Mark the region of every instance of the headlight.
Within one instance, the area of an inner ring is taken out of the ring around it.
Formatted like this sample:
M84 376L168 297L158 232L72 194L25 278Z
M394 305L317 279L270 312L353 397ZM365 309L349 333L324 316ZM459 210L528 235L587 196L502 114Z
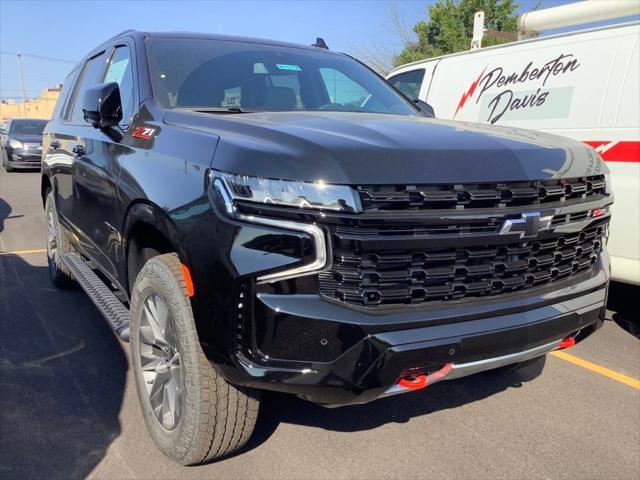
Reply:
M230 174L210 170L209 179L219 203L230 217L241 221L289 230L303 232L310 236L315 246L315 257L310 263L257 277L258 283L273 282L316 273L326 268L329 259L324 230L314 223L305 223L244 214L237 211L235 201L241 201L301 208L350 212L361 212L362 208L357 192L348 186L338 185L328 185L322 182L305 182L278 180Z
M213 172L213 176L223 183L232 200L238 200L259 203L312 209L348 212L360 212L362 209L359 196L355 190L348 186L327 184L321 181L315 182L306 182L271 179L240 175L233 175L221 172Z
M18 149L22 149L24 148L23 144L19 141L14 139L10 139L9 141L9 145L11 148Z

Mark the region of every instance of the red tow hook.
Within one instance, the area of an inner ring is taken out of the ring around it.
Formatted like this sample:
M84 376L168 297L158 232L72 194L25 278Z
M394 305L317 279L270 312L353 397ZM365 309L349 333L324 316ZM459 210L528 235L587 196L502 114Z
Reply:
M562 349L566 349L572 347L576 344L575 339L572 337L567 337L559 342L559 348Z
M429 375L420 375L409 378L402 378L398 381L398 385L401 387L413 390L421 389L426 387L430 384L442 379L452 370L452 363L448 363L439 370Z
M405 388L415 390L423 388L427 386L428 380L426 375L421 375L411 378L403 378L399 380L398 385Z

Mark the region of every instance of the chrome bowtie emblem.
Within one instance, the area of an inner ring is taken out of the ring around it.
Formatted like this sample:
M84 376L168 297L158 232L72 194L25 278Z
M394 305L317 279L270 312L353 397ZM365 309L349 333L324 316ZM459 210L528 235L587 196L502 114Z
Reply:
M522 213L520 219L509 219L505 221L499 233L502 235L505 234L513 234L520 233L520 238L531 237L535 237L541 230L547 230L550 226L553 216L540 217L539 212Z

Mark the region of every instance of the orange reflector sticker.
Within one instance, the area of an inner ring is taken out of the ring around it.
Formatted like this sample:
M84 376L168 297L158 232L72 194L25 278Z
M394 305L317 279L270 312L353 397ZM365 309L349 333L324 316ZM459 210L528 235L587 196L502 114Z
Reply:
M181 263L181 266L184 278L188 296L191 297L194 295L194 287L190 272L187 266Z

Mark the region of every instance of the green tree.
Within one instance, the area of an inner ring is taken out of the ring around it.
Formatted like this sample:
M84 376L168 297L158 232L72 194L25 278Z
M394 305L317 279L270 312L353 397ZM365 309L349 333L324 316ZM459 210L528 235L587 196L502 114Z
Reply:
M396 66L414 61L470 49L470 45L473 34L473 16L478 11L483 11L485 15L485 28L508 32L516 32L517 24L517 16L515 12L519 5L512 0L436 0L434 4L429 6L429 22L421 21L414 26L413 30L419 39L415 42L407 44L403 51L393 59ZM509 39L484 37L482 46L489 46L509 42Z

